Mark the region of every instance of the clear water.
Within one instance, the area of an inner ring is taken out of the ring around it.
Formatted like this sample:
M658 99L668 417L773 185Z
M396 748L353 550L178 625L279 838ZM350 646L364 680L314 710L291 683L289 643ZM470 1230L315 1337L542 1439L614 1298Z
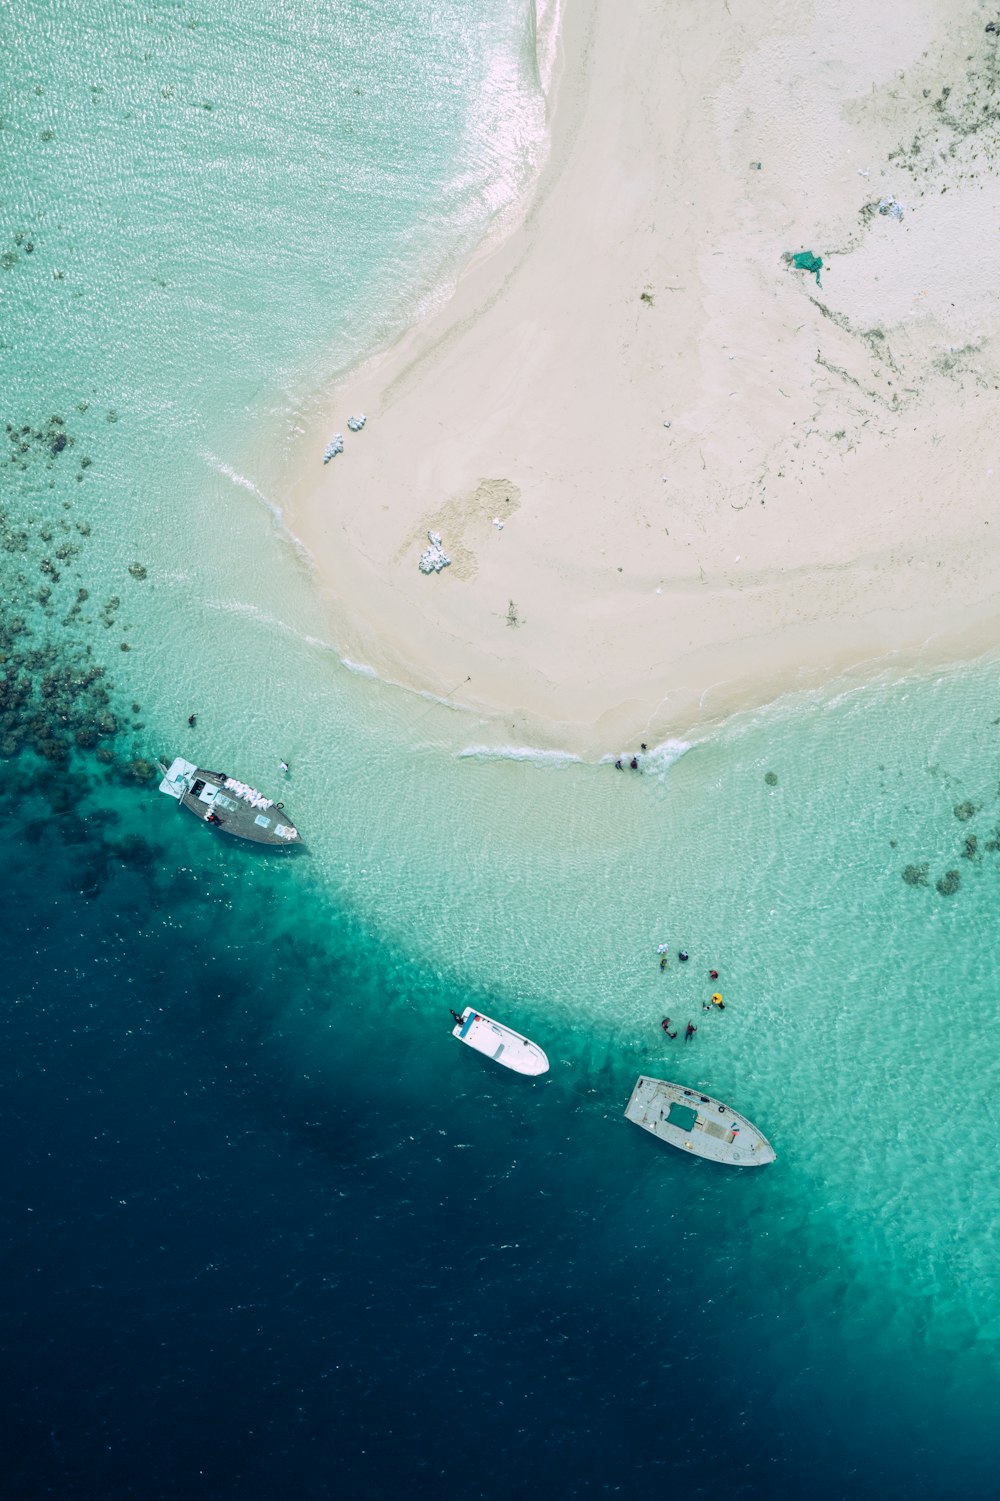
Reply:
M277 525L282 443L326 379L429 299L533 170L545 127L524 5L376 5L219 9L22 6L9 29L0 280L4 435L0 745L5 771L0 832L10 885L2 952L3 1448L6 1493L15 1497L325 1495L596 1496L662 1484L747 1497L997 1494L991 1451L1000 1314L996 1261L997 1007L992 956L998 881L1000 691L995 665L796 700L731 723L708 743L664 750L638 776L553 758L497 758L476 722L347 670L332 647L308 573ZM673 1155L628 1126L620 1113L640 1069L702 1085L751 1115L776 1145L775 1168L741 1176ZM140 761L180 751L227 767L286 799L310 851L281 862L221 843L151 789ZM450 1040L448 1009L472 1000L540 1040L554 1065L537 1083L506 1076ZM663 1038L662 1015L700 1028L690 1046ZM704 1014L714 965L728 1009Z

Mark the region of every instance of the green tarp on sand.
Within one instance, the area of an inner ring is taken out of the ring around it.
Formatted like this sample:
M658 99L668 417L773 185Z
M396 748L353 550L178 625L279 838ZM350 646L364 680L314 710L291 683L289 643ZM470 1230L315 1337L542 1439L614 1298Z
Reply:
M798 269L802 269L815 275L817 285L821 287L820 274L823 263L822 259L809 250L792 255L792 264Z

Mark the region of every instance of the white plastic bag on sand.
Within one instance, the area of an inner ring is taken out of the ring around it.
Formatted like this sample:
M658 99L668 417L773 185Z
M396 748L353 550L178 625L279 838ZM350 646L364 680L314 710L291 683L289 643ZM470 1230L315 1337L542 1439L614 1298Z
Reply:
M429 547L421 554L418 565L421 572L428 574L432 572L440 572L443 568L450 566L451 560L444 551L440 534L433 532L428 532Z

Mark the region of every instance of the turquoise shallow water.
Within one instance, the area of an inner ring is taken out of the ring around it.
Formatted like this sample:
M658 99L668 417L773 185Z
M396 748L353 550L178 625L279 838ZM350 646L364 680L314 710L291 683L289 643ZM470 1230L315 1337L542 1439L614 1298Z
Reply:
M9 1393L2 1434L20 1495L153 1494L267 1494L280 1478L298 1494L325 1495L335 1475L350 1493L501 1496L544 1481L567 1495L598 1495L636 1479L746 1495L955 1494L955 1480L990 1495L996 1354L994 999L988 961L995 887L994 672L984 669L764 716L690 752L662 777L623 778L611 769L478 765L447 753L398 759L388 802L390 712L355 720L338 837L280 865L211 839L190 818L91 759L71 786L21 759L8 770L2 840L19 892L3 935L3 1067L6 1314L0 1340ZM640 1068L701 1085L731 1099L765 1127L780 1154L773 1170L734 1176L667 1152L624 1123L620 1112ZM554 1066L537 1085L507 1077L451 1042L447 1009L471 998L542 1040ZM505 1417L489 1459L454 1414L487 1408ZM412 812L441 789L451 831L418 841ZM319 807L322 787L292 767L296 816ZM709 964L719 966L727 1012L702 1014ZM663 1012L700 1027L690 1046L662 1039ZM660 971L655 941L669 937L692 957ZM960 890L940 896L933 873L960 866ZM901 869L927 861L931 885L908 885ZM366 848L356 820L373 809ZM972 830L983 858L964 858Z
M15 19L4 120L0 359L4 379L2 837L18 898L2 937L7 1311L0 1338L8 1401L1 1435L14 1495L328 1494L511 1495L543 1482L560 1495L598 1495L659 1481L750 1496L997 1493L990 1463L998 1336L995 991L999 697L995 664L797 699L731 722L705 744L664 749L637 776L557 758L487 754L483 725L346 669L336 654L306 568L276 524L268 453L328 378L427 299L532 170L545 125L524 6L483 4L239 10L24 7ZM620 1117L639 1070L700 1084L755 1118L779 1151L767 1173L730 1176L658 1149ZM285 797L310 851L281 865L219 842L151 790L141 762L183 750ZM451 1042L447 1009L472 999L545 1045L553 1071L525 1088ZM709 966L720 969L726 1013L704 1014ZM662 1038L662 1015L700 1027L689 1047ZM692 955L659 970L658 943ZM492 1415L489 1445L463 1414Z

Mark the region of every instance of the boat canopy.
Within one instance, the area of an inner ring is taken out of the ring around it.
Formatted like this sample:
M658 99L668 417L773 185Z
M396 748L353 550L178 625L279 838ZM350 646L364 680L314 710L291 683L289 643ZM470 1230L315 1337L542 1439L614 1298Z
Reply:
M180 800L190 789L192 780L197 770L197 766L184 758L176 757L168 769L164 769L164 776L159 785L159 791Z

